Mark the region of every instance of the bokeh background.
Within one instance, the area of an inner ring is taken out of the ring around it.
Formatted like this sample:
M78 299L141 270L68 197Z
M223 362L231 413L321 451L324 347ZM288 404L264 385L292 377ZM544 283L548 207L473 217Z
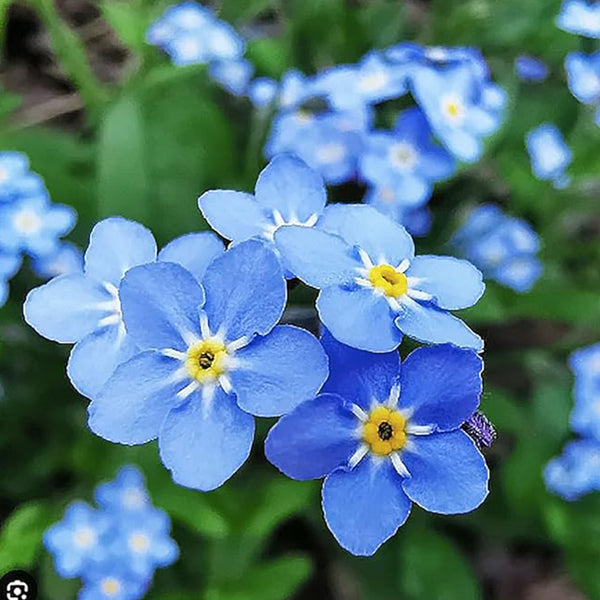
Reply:
M10 300L0 311L0 572L20 566L37 576L42 600L75 599L80 583L59 578L42 543L43 532L73 499L91 500L94 487L127 463L137 464L145 474L153 503L169 513L182 556L174 566L157 572L149 600L399 600L559 600L600 599L600 495L592 493L570 503L547 491L541 473L572 435L569 429L573 379L566 362L571 351L600 340L600 129L594 126L590 111L570 95L562 62L568 52L594 50L594 42L562 31L554 24L561 0L221 0L212 7L249 40L246 54L261 75L277 78L292 67L309 74L327 66L359 60L367 51L410 40L425 44L478 46L510 99L502 128L488 141L484 158L436 187L430 203L434 223L429 235L417 241L418 252L441 251L472 208L492 201L509 214L527 220L540 237L543 275L530 292L523 295L489 281L485 297L464 318L486 339L484 410L499 431L497 442L485 453L492 468L491 495L482 508L470 515L442 518L415 509L406 526L371 559L354 559L338 547L321 520L318 483L289 482L266 463L260 444L269 424L263 421L251 459L225 487L208 495L175 486L160 463L155 445L126 449L93 436L86 427L86 401L73 391L63 370L68 350L41 339L21 321L21 305L27 291L41 282L27 264L12 281ZM243 98L232 97L206 75L206 66L176 67L144 38L148 27L170 3L162 0L33 0L25 2L0 1L0 149L26 152L34 171L42 175L53 200L76 208L79 222L69 239L84 249L93 223L116 213L148 224L162 245L179 234L207 228L196 207L196 196L212 187L251 190L259 170L266 164L262 150L270 118ZM527 132L546 120L558 125L573 152L569 187L559 190L533 176L524 140ZM518 80L513 60L524 52L539 57L550 67L547 81L534 85ZM360 201L365 188L353 182L331 189L332 200ZM298 306L312 298L297 295Z

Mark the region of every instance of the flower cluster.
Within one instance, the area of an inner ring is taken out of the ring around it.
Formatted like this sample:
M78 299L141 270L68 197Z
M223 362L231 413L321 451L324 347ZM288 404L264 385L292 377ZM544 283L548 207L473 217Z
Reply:
M114 480L98 486L94 495L99 508L93 507L82 501L76 501L69 505L61 521L51 526L44 534L44 544L54 558L56 571L64 578L82 578L83 585L78 600L137 600L143 597L150 586L155 569L171 565L178 557L178 547L170 536L170 520L167 514L152 506L146 490L142 474L132 465L121 469Z
M478 207L472 211L464 224L454 235L450 241L450 245L457 254L465 258L477 266L487 278L494 280L520 293L528 292L542 273L542 264L536 256L540 246L539 237L525 221L505 215L498 206L487 204Z
M30 171L28 159L25 155L15 152L1 152L0 157L0 307L4 304L8 296L8 281L18 271L24 254L32 258L35 271L42 276L58 274L54 270L58 265L59 255L66 251L59 238L65 235L73 228L77 215L72 208L52 203L42 180L38 175ZM77 252L75 248L68 252ZM73 267L72 262L67 268Z
M451 312L474 305L485 290L480 271L465 260L441 256L415 256L413 241L403 226L366 205L328 205L324 180L297 157L281 154L259 176L254 194L224 190L207 191L199 200L199 208L216 231L233 242L227 250L213 233L190 234L174 240L157 254L153 235L139 224L114 217L101 222L92 231L83 274L62 276L31 292L24 307L26 321L45 337L74 345L67 371L76 388L90 398L89 426L98 436L121 444L142 444L157 438L161 459L178 484L204 491L215 489L229 479L249 457L254 437L255 417L283 417L267 441L267 457L293 479L326 477L326 522L342 545L355 554L372 554L406 520L412 501L431 511L447 514L471 511L487 495L487 467L474 441L460 429L477 411L481 391L482 339ZM316 308L324 328L321 340L299 327L279 324L287 302L286 279L295 278L320 290ZM412 353L401 370L398 349L404 335L434 346Z
M547 487L553 492L568 500L573 501L586 494L595 491L600 491L600 343L572 353L570 360L570 366L575 378L574 396L575 404L571 414L571 426L573 431L581 436L579 439L569 442L564 449L563 454L549 462L544 473Z

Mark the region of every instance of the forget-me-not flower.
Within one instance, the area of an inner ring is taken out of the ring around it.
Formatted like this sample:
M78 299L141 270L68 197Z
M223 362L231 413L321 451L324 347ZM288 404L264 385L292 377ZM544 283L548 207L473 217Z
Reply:
M431 130L425 117L419 108L410 108L399 115L394 130L389 132L377 131L366 136L365 149L359 160L359 171L363 178L370 184L380 189L389 189L393 195L394 203L402 208L417 207L428 201L431 195L434 182L448 178L455 171L455 162L452 156L444 149L432 143Z
M531 161L532 171L536 178L543 181L551 181L555 188L564 188L569 184L570 178L565 172L572 161L572 151L565 141L560 131L554 124L545 123L528 132L526 139L526 145Z
M265 443L267 459L289 477L299 480L325 479L322 491L324 517L329 528L341 546L356 555L371 555L404 524L414 503L429 511L444 514L467 513L478 507L487 496L489 474L483 457L470 437L459 428L476 410L480 401L482 361L475 352L447 345L419 349L410 354L401 366L398 353L374 354L350 348L337 342L326 331L322 340L329 357L331 374L320 395L306 401L280 420L271 430Z
M146 594L150 585L150 579L145 576L140 576L116 559L111 559L104 562L91 565L83 577L83 587L80 592L77 600L141 600Z
M157 438L162 460L178 484L206 491L216 488L233 475L248 457L254 436L254 416L280 416L317 392L327 376L327 361L319 342L308 332L293 326L276 326L283 313L286 301L285 279L278 258L265 242L249 240L235 245L209 265L200 285L192 275L179 265L159 262L134 268L125 275L120 291L124 323L139 352L118 368L89 408L89 425L95 433L110 441L126 444L141 444Z
M537 83L545 80L548 76L548 66L541 60L528 55L519 55L515 61L515 68L519 78L524 81Z
M13 277L20 267L21 263L21 258L19 254L3 251L0 247L0 307L4 305L8 297L8 281Z
M264 108L270 106L276 98L279 90L279 84L274 79L267 77L258 77L249 84L248 93L249 98L255 107L260 108Z
M126 515L132 512L143 512L151 505L150 500L145 484L144 477L138 469L132 466L124 466L118 473L114 480L102 483L97 486L95 492L95 500L100 507L106 510L121 512Z
M236 96L241 96L245 94L248 89L254 70L254 66L248 61L244 59L235 59L233 60L217 61L210 64L209 69L209 74L212 79L220 84L225 89L232 94Z
M571 92L576 99L583 103L598 106L595 119L597 124L600 126L600 51L590 55L586 55L578 52L570 53L565 60L565 67L568 78L568 85Z
M26 155L19 152L9 151L0 152L0 203L12 201L16 198L24 195L33 196L45 194L45 186L43 180L36 174L30 171L29 161Z
M571 428L582 436L594 438L600 445L600 343L589 347L578 350L571 355L569 363L575 378L574 396L575 402L571 415Z
M397 348L404 334L425 343L437 344L446 342L479 350L483 349L483 341L464 323L448 311L470 307L482 296L484 289L481 273L469 262L451 257L433 256L414 256L414 243L404 228L370 206L338 204L327 207L316 228L284 226L275 233L275 242L282 256L284 266L306 284L320 290L316 305L321 321L339 341L354 347L375 352L386 352Z
M83 254L81 250L73 244L68 242L65 242L60 244L56 251L50 254L37 257L33 260L32 266L35 273L39 277L45 279L50 279L62 275L82 272L84 267Z
M595 1L581 0L565 0L556 21L558 27L568 32L592 38L600 38L600 3Z

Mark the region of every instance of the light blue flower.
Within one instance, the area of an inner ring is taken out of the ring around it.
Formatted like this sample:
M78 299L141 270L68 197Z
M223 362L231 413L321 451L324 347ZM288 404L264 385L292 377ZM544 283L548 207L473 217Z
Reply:
M274 79L266 77L260 77L253 80L250 85L248 91L248 95L252 103L258 108L263 108L272 104L276 98L278 93L279 85Z
M110 518L83 502L78 501L72 503L66 510L62 520L49 528L44 534L44 545L53 556L57 573L66 579L83 575L91 563L103 560L107 554L106 546L103 542L103 537L110 528Z
M476 162L483 154L483 139L496 131L500 126L502 114L501 106L496 106L497 102L490 105L486 101L481 81L474 75L471 67L463 64L439 69L428 67L421 67L414 70L411 78L413 95L425 114L435 134L446 147L459 159L466 162ZM499 99L498 89L494 85L492 89L494 101Z
M16 273L19 269L21 264L21 255L14 253L6 252L0 248L0 307L3 306L7 299L9 290L8 282Z
M580 439L568 443L565 447L562 455L551 460L546 466L544 473L544 478L547 488L552 492L569 501L574 501L591 492L600 491L600 443L594 440Z
M30 195L44 194L45 190L44 184L40 177L30 172L29 167L29 161L26 155L18 152L8 151L0 152L0 203L12 201L26 193Z
M568 85L571 92L576 99L585 104L600 104L600 51L588 56L582 53L574 52L566 56L565 63L565 67L568 78Z
M146 576L141 576L132 571L117 558L112 558L102 563L92 565L83 576L84 585L79 594L77 600L141 600L145 595L152 581Z
M405 229L370 206L341 204L327 206L317 228L286 226L275 232L275 242L283 258L284 265L304 283L320 290L316 306L322 322L339 341L353 347L374 352L386 352L397 348L405 334L422 342L436 344L449 342L461 346L482 350L482 339L448 311L471 307L485 291L481 273L468 262L451 257L431 256L414 256L414 243Z
M539 237L525 221L507 216L495 205L485 204L473 210L464 224L451 239L450 245L458 254L471 262L481 270L486 278L492 279L520 293L528 292L541 275L542 266L536 255L540 247Z
M102 483L98 485L95 491L95 499L98 505L103 509L127 515L133 512L144 512L151 506L149 496L147 492L144 479L142 473L136 468L132 466L124 466L118 473L114 480Z
M292 326L277 326L286 302L286 285L278 258L266 243L249 240L235 245L209 265L200 285L188 272L177 264L157 263L134 268L125 275L120 292L124 320L128 333L140 350L136 355L118 368L89 408L89 426L95 433L110 441L126 444L141 444L157 438L162 461L180 485L207 491L218 487L236 472L249 456L254 434L254 416L279 416L315 394L327 377L327 361L319 342L308 332Z
M73 244L68 242L62 242L56 251L48 255L41 256L34 259L32 266L34 271L39 278L50 279L62 275L77 273L83 272L83 254L79 248Z
M388 189L393 194L394 204L403 209L421 206L428 201L431 196L434 182L448 178L455 171L455 161L446 150L432 143L430 126L419 108L411 108L401 113L392 132L377 131L366 136L365 149L359 160L359 172L368 183L381 189Z
M600 38L600 4L597 2L589 2L586 0L565 0L556 21L558 27L568 32L592 38Z
M60 237L70 232L76 222L76 212L70 207L51 203L46 194L40 194L31 196L22 197L12 202L0 204L0 248L10 252L25 252L34 257L38 257L50 254L58 248Z
M211 78L225 88L227 91L236 96L241 96L245 94L247 90L254 71L253 65L248 61L244 59L236 59L232 60L212 62L209 67L209 74Z
M567 187L571 179L564 173L572 161L572 152L570 148L565 142L560 131L554 124L545 123L528 132L526 139L526 145L531 161L532 170L535 177L543 181L551 181L554 187L561 188Z
M575 403L571 415L571 426L573 430L583 436L595 438L600 444L600 343L589 347L578 350L572 354L569 361L570 367L575 377L574 397Z
M482 361L474 352L447 345L419 349L410 354L400 368L400 359L397 353L373 354L344 346L325 333L322 340L329 357L331 374L320 395L303 403L279 421L271 430L265 443L265 452L268 460L289 477L299 480L325 479L322 491L324 517L330 530L343 548L356 555L371 555L404 524L414 503L428 511L444 514L467 513L478 507L487 496L489 473L483 457L470 437L459 428L476 410L480 401Z
M527 55L519 55L515 61L515 68L519 78L524 81L537 83L545 80L548 76L548 67L543 61L534 57Z
M254 195L243 192L224 190L213 190L205 192L198 200L199 209L212 228L225 238L234 242L238 242L258 237L272 244L274 232L281 226L290 224L312 227L317 222L323 211L327 200L327 192L322 178L299 159L290 155L279 155L271 161L258 177Z

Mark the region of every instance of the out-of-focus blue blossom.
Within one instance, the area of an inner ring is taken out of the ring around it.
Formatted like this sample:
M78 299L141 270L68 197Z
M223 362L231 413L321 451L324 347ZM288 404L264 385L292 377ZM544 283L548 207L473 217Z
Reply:
M498 206L488 204L479 207L472 211L467 220L450 241L450 245L457 253L473 263L482 271L485 277L496 281L520 293L529 291L541 274L542 266L536 255L540 246L539 237L525 221L504 215Z
M97 434L110 441L132 445L157 439L162 460L178 484L206 491L218 487L234 474L249 456L254 434L254 416L280 416L317 392L327 377L327 361L319 342L308 332L293 326L276 326L283 313L286 301L286 286L279 260L268 244L258 240L248 240L232 246L225 254L211 261L201 283L179 264L160 262L135 267L126 273L120 288L123 318L128 334L139 350L130 360L119 366L89 408L89 426ZM258 186L273 186L278 181L267 177ZM292 188L284 185L282 197L287 198ZM249 203L251 198L240 197L240 201Z
M275 234L275 242L288 269L306 284L320 290L316 306L322 322L338 341L356 348L373 352L386 352L397 348L405 334L421 342L432 344L448 343L481 350L484 346L481 338L449 312L469 307L477 302L484 290L481 273L469 262L451 257L431 256L414 256L414 245L412 239L403 227L370 206L341 204L327 206L316 228L292 226L281 227Z
M565 61L565 68L567 72L568 80L568 85L571 92L580 102L592 105L598 105L598 109L596 113L596 124L600 125L600 51L588 56L578 52L568 54Z
M249 86L248 95L251 101L256 107L261 108L271 105L274 101L278 94L279 84L273 79L266 77L260 77L253 80Z
M17 198L26 195L33 196L45 194L45 187L43 181L40 177L29 170L29 161L26 155L18 152L6 151L0 153L0 203L13 201Z
M8 286L8 282L16 273L20 267L21 263L21 258L19 254L9 252L5 251L0 248L0 308L5 303L8 296L9 287Z
M459 428L476 412L480 400L482 361L474 352L447 345L419 349L410 354L401 366L398 352L372 354L342 345L325 331L322 341L329 357L330 375L320 395L301 404L272 428L264 445L267 459L289 477L299 480L324 479L322 494L324 516L330 530L343 548L356 555L370 556L402 526L408 517L413 502L428 511L444 514L467 513L478 507L487 496L489 473L483 457L470 437Z
M580 0L565 0L556 21L558 27L568 32L592 38L600 38L600 3L594 1Z
M72 243L66 242L61 244L57 250L51 254L34 259L32 265L34 271L40 278L49 279L62 275L82 272L84 264L82 251Z
M168 8L160 19L153 23L147 32L147 39L149 43L161 47L170 57L174 64L180 66L210 63L216 61L227 61L240 59L244 53L245 43L233 28L227 23L216 18L210 10L194 2L185 2Z
M247 92L254 70L253 65L248 61L244 59L231 60L219 61L211 63L209 67L209 74L212 79L217 82L230 93L236 96L242 96Z
M532 170L535 177L543 181L551 181L554 187L561 189L569 185L570 179L565 171L572 161L572 151L564 140L560 130L554 125L547 122L528 132L526 139L526 145L531 161Z
M417 207L428 201L431 195L434 182L448 178L455 171L455 161L446 150L432 143L430 126L419 108L411 108L400 114L393 131L385 132L378 131L367 135L364 150L359 161L359 170L364 180L376 188L391 190L394 197L394 202L400 210Z
M535 83L544 81L548 75L548 67L543 61L534 57L527 55L519 55L515 61L515 68L518 76L521 80Z
M100 508L95 509L82 502L75 502L68 507L62 520L49 528L44 535L44 545L53 556L57 572L64 578L80 577L83 581L83 587L78 598L88 600L139 600L146 593L156 568L165 567L175 562L178 556L178 547L170 536L170 520L166 513L153 507L149 500L142 474L134 466L127 466L120 471L114 481L101 484L96 491L96 497L101 499ZM135 488L137 498L144 501L131 504L130 491Z
M575 402L571 417L571 425L573 430L583 436L595 438L600 444L600 343L580 350L573 353L570 358L570 365L575 377L574 397Z

